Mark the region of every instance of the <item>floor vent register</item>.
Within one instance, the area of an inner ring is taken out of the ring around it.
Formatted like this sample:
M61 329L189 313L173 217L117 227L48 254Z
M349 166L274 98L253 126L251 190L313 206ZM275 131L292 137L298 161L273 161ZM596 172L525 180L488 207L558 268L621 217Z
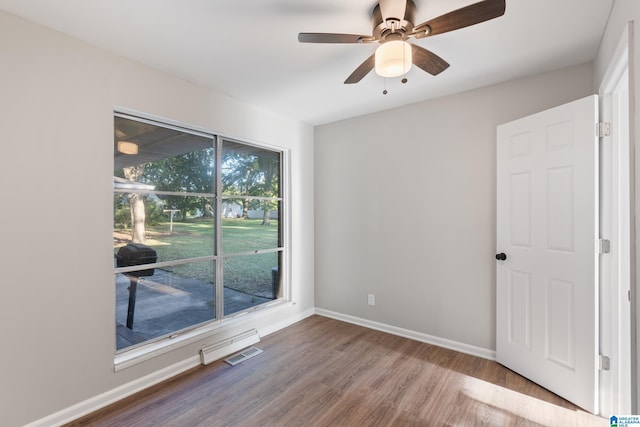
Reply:
M261 349L252 346L252 347L246 349L240 352L230 356L223 361L232 366L234 366L259 354L263 352Z

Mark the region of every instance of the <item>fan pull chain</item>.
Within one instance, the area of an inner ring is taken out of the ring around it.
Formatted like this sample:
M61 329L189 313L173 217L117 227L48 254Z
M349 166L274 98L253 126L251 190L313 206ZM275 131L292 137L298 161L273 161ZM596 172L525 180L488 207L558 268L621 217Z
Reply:
M400 81L404 84L407 83L406 72L406 51L403 47L403 79Z
M386 83L387 79L385 78L383 78L383 95L387 95L388 93L387 89L386 88Z

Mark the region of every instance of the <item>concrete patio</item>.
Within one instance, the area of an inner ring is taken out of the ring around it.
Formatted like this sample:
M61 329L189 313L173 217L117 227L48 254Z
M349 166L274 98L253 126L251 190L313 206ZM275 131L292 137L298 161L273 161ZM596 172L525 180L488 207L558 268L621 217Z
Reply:
M183 278L157 268L153 276L139 278L138 283L133 324L131 330L126 326L128 309L130 280L125 274L116 274L116 342L118 350L134 345L215 319L215 293L213 285L195 279ZM258 295L251 295L228 288L224 288L224 314L229 315L273 300L271 287L269 286Z

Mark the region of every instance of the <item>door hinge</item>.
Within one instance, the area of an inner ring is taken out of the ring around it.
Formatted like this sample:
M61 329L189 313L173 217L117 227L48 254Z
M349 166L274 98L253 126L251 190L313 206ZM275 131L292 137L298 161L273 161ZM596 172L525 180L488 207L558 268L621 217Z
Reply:
M606 254L610 253L610 247L611 245L610 240L606 239L599 239L598 242L598 253L601 254Z
M598 357L598 369L601 370L606 371L610 370L610 359L608 356L600 355Z
M596 136L599 138L607 137L611 135L611 123L609 122L598 122L596 128Z

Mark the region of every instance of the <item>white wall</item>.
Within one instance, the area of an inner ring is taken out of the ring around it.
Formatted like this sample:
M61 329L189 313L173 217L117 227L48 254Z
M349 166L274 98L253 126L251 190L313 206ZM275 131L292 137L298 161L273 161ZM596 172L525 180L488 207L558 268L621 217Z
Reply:
M46 417L117 388L197 355L202 340L119 372L114 373L115 301L112 262L113 107L121 106L212 130L234 137L290 149L292 168L293 253L292 274L294 302L272 312L246 316L241 328L254 327L267 332L312 312L314 306L313 283L313 128L267 112L127 60L103 52L55 32L0 12L0 178L3 188L0 200L0 318L2 325L0 360L0 425L17 426ZM220 335L231 332L222 328Z
M640 97L640 3L636 0L615 0L594 66L595 72L596 87L600 86L603 81L607 69L622 35L629 22L633 22L633 27L629 61L631 86L630 84L631 116L630 142L635 152L635 158L632 166L635 170L635 212L640 212L640 171L636 165L640 165L640 151L637 146L637 133L640 128L640 115L637 111L636 104ZM637 317L631 320L636 322L635 333L636 359L636 365L640 367L640 352L637 347L640 343L640 318L637 314L637 307L640 307L640 294L637 290L638 283L640 283L640 251L637 246L640 241L640 218L636 213L635 218L635 233L636 247L635 253L636 275L636 284L632 291L635 298L635 310L632 306L632 316L635 311ZM636 414L640 405L640 377L636 370L636 377L634 382L636 386L636 397L635 408Z
M315 132L316 280L316 307L334 312L452 341L492 352L495 348L495 281L496 125L594 93L592 63L579 66L518 80L375 114L317 127ZM376 306L367 306L367 293L376 294Z

